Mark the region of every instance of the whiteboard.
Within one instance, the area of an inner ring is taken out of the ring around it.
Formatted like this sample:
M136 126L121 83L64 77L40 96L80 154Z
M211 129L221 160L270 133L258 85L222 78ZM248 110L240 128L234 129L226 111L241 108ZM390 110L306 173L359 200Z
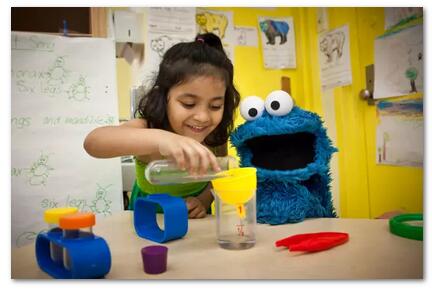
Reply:
M69 206L78 207L80 211L90 211L100 216L106 216L122 209L121 158L103 159L96 159L88 155L83 148L84 137L94 128L105 125L118 125L118 111L115 63L115 42L110 39L84 38L72 38L32 33L12 32L11 37L11 178L12 224L11 245L17 247L31 243L39 232L48 228L43 219L43 212L48 208Z

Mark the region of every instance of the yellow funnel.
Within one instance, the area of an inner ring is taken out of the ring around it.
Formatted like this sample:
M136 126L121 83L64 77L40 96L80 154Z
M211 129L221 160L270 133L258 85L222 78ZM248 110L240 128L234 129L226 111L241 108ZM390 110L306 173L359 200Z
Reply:
M217 196L225 203L235 206L238 214L240 218L244 218L246 214L244 204L248 202L252 198L255 193L257 184L256 172L256 168L250 167L245 167L243 168L234 168L220 173L223 177L212 180L213 189Z

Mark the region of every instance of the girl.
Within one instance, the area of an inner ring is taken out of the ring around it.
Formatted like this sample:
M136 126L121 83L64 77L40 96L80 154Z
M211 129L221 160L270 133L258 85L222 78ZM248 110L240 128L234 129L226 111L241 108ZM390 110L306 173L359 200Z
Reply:
M132 155L136 156L136 179L129 208L132 209L137 196L145 196L152 193L167 193L185 198L190 218L204 218L213 199L210 189L210 183L194 183L171 186L153 186L145 179L144 172L146 165L153 160L167 158L174 160L179 167L188 170L191 175L204 174L210 166L215 171L220 171L215 156L211 150L217 146L225 144L233 128L233 118L234 112L239 103L240 97L233 83L233 65L225 53L220 39L214 34L208 33L197 36L193 42L175 44L166 52L159 66L159 72L152 87L141 100L136 113L137 118L117 126L109 126L97 128L88 134L84 142L84 148L92 157L105 158Z

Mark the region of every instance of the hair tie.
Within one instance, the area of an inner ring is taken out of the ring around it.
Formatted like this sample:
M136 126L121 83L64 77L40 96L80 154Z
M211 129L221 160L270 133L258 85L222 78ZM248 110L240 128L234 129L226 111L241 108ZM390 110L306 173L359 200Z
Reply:
M195 40L198 42L205 43L205 40L201 37L199 37Z

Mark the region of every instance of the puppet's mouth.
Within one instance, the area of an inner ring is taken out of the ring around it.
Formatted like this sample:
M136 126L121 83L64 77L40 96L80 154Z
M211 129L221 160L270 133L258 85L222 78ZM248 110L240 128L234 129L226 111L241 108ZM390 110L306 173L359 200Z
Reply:
M304 132L299 133L256 137L246 141L247 146L251 149L252 157L251 162L254 166L271 170L291 170L303 168L314 161L315 155L315 134Z

